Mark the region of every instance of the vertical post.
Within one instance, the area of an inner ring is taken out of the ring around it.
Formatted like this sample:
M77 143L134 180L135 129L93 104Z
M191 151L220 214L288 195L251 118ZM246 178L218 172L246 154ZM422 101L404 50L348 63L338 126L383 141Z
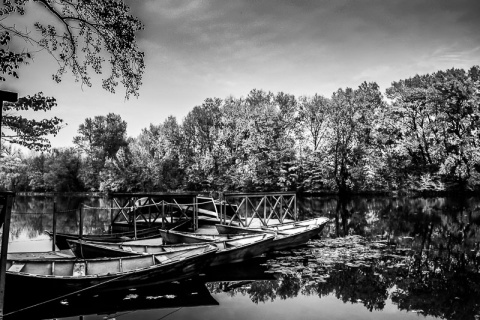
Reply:
M165 201L166 200L162 199L162 229L165 229Z
M136 205L136 201L133 201L133 212L132 218L133 216L134 232L134 240L137 240L137 224L136 213L137 215L136 209L137 211Z
M198 228L198 200L197 196L194 196L194 230L195 232Z
M1 247L0 270L0 319L3 319L4 303L5 291L6 273L6 269L8 248L8 244L10 232L10 227L11 211L13 203L13 198L15 194L11 192L0 198L4 202L3 205L0 216L2 220L0 223L3 224L3 230Z
M297 221L298 219L297 204L296 194L294 194L294 221Z
M110 229L112 229L113 223L114 222L113 219L114 219L113 214L113 198L111 198L110 201L110 209L109 207L110 213L110 218L111 220Z
M79 238L82 239L83 237L83 205L80 205L79 210Z
M279 218L280 220L279 222L283 224L283 215L282 211L283 203L283 195L280 195L280 206L279 210L280 214Z
M248 209L248 196L245 196L245 209L244 222L244 226L247 226Z
M56 252L56 226L57 214L56 203L54 199L53 207L53 211L52 226L53 237L52 242L52 251Z
M266 194L263 198L264 204L264 224L267 225L268 225L267 218L267 198Z
M151 227L152 225L152 215L151 211L152 207L150 204L150 199L152 204L156 203L155 202L154 199L153 199L150 197L148 197L148 199L146 203L147 203L148 207L148 226ZM144 204L145 206L145 203Z
M225 220L223 212L223 193L219 193L220 209L220 224L225 224Z

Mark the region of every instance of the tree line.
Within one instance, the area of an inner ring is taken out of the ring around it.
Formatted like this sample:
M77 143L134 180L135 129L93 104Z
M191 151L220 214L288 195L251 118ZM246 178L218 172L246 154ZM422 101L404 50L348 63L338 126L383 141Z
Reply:
M392 192L451 191L479 190L480 181L480 67L474 66L468 70L450 69L394 82L383 94L375 82L364 82L357 88L340 88L329 97L318 95L297 97L283 92L275 93L254 89L246 97L208 98L200 106L195 106L181 122L171 115L162 123L144 128L138 137L126 137L127 123L117 114L87 118L80 127L71 147L24 155L11 146L6 149L0 170L0 186L19 191L87 191L116 192L188 190L195 191L289 191L354 193L363 192Z

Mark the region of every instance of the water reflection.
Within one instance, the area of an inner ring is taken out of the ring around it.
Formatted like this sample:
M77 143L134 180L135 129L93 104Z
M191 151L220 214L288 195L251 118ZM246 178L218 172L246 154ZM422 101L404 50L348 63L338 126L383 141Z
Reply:
M311 242L308 246L290 251L276 253L249 263L207 271L200 279L201 283L215 299L229 297L236 303L243 303L241 298L247 297L250 303L275 308L269 304L278 301L284 302L317 297L312 303L311 308L333 296L342 303L360 306L368 313L364 315L352 314L362 319L369 319L369 313L388 311L389 317L393 311L388 307L393 304L397 312L406 311L416 314L444 319L480 319L480 200L476 198L415 198L357 197L342 199L331 196L299 198L298 207L302 219L320 216L329 216L333 222L324 230L323 239ZM43 230L52 228L51 216L52 198L41 198L17 197L12 218L12 239L28 238L35 239L42 236ZM67 212L81 203L99 207L108 207L108 200L101 198L56 198L58 210L66 212L59 214L57 231L78 232L79 222L79 212ZM101 233L109 229L109 210L86 210L84 214L84 233ZM78 304L99 305L88 299ZM75 311L72 301L65 310ZM213 313L209 316L217 319L222 315ZM135 310L135 302L129 303L129 308ZM185 312L181 316L197 314ZM118 306L118 311L125 310Z
M89 315L105 315L101 318L113 319L131 312L148 309L153 311L162 309L204 306L215 306L219 303L213 298L203 282L195 278L179 282L167 284L147 286L118 290L114 288L105 288L101 291L89 290L57 300L31 307L24 301L6 301L6 319L45 319L82 316Z
M277 299L291 299L300 295L305 296L315 295L321 298L332 295L343 302L361 304L368 310L383 310L388 300L392 301L399 309L444 319L478 319L480 315L480 276L478 266L479 258L469 259L464 255L462 260L455 255L433 250L425 252L388 245L383 242L372 242L360 237L348 237L339 239L317 240L310 243L308 247L295 249L289 252L279 252L268 258L266 265L278 279L271 281L261 281L243 284L237 287L224 282L209 283L208 286L212 293L225 292L232 296L237 294L246 295L255 303L270 301Z

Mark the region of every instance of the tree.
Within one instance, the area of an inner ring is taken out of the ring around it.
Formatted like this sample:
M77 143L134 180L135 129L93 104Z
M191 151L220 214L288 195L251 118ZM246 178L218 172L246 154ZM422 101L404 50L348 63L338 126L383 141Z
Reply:
M4 17L0 23L0 45L8 48L0 50L2 57L8 57L0 65L8 76L18 77L16 70L19 66L32 58L32 54L28 52L19 52L11 51L7 45L14 37L47 51L57 62L59 67L53 77L58 83L69 69L82 85L91 86L90 70L100 75L105 68L106 56L111 70L107 77L102 80L103 88L113 93L120 80L126 90L126 99L131 95L137 96L144 68L144 53L138 50L135 37L136 32L144 28L141 22L136 18L129 14L129 9L122 1L106 0L85 0L71 1L61 0L57 1L47 0L4 0L4 7L0 9L0 16ZM42 10L50 16L47 22L37 21L32 24L37 32L33 33L29 30L27 23L23 30L9 18L15 15L25 16L29 10L34 11Z
M449 187L470 188L478 184L480 169L480 153L478 128L480 124L480 83L479 78L480 70L478 66L474 66L467 72L462 69L452 69L414 77L392 83L392 87L387 89L387 97L392 100L392 111L389 115L392 120L393 132L396 132L397 142L408 158L408 171L415 180L425 180L425 186L434 185L442 190Z
M323 141L327 131L327 119L329 112L329 99L315 94L313 97L308 97L304 96L299 98L299 115L298 119L306 132L308 137L307 139L311 142L313 151L317 151Z
M48 190L52 190L56 192L74 192L83 191L83 185L80 178L80 174L82 166L82 161L79 152L73 148L64 148L60 149L53 149L48 155L47 165L48 167L48 171L44 176L44 180Z
M184 148L180 154L182 166L188 176L190 185L189 188L199 188L202 183L208 188L214 185L218 178L221 152L218 148L219 135L222 126L221 117L221 110L222 100L215 98L210 98L205 100L203 104L195 107L189 112L182 125L183 138L181 142Z
M108 116L97 116L93 118L87 118L84 123L80 125L78 131L79 135L74 137L73 143L87 156L83 174L85 185L91 189L97 190L100 184L99 175L105 164L106 159L114 159L119 149L127 145L126 130L127 126L126 122L122 120L120 116L109 112Z
M0 13L0 81L6 81L8 77L18 78L20 66L28 64L34 56L29 50L45 50L58 62L58 68L52 76L56 82L60 82L68 69L82 85L92 86L90 73L102 74L109 65L109 71L102 81L102 87L113 94L120 80L126 91L125 97L137 96L144 70L144 53L138 50L135 34L144 27L139 20L129 14L129 9L122 1L106 0L81 0L75 1L57 0L4 0ZM49 134L56 134L60 128L61 119L54 118L39 121L29 120L8 112L31 109L35 111L49 110L56 105L54 98L46 97L39 93L25 98L18 103L5 105L4 110L9 114L2 122L14 135L5 134L5 139L12 143L18 143L32 149L43 150L50 146L45 136ZM37 12L40 10L48 14L48 21L36 21L30 26L25 22L23 26L13 19L28 17L28 12ZM19 40L23 40L27 48L22 49ZM31 31L32 26L36 32Z
M0 167L0 190L15 190L19 180L21 179L21 175L25 172L27 168L26 164L22 160L22 153L16 150L10 146L5 148L5 153L2 159L2 164Z
M363 82L356 91L349 88L345 90L341 89L334 93L331 100L332 106L330 118L331 130L329 140L329 154L331 171L337 188L340 193L345 193L365 183L367 176L372 174L368 165L368 161L372 155L371 151L371 147L373 143L372 136L372 124L374 120L376 111L383 105L382 96L376 83L369 83Z
M5 102L3 108L2 129L1 136L2 140L10 143L22 145L28 148L39 151L49 149L50 143L46 136L49 135L56 135L62 127L62 120L56 117L41 120L29 119L15 113L17 112L30 110L37 111L49 111L56 106L56 102L55 98L43 96L42 91L32 96L21 97L16 103Z
M222 110L222 132L220 136L220 148L225 169L224 178L229 188L245 190L280 190L291 189L296 179L294 160L294 135L296 122L295 117L297 103L294 96L281 93L275 94L258 90L252 90L246 99L227 99Z

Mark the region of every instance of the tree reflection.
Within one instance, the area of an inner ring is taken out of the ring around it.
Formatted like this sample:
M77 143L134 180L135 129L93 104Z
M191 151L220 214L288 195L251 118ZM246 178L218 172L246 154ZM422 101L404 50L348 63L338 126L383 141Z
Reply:
M226 292L230 295L240 294L249 296L252 302L257 304L278 299L290 299L300 295L309 296L316 295L320 298L331 295L346 303L361 303L368 311L383 310L389 298L400 310L413 311L428 316L433 316L445 319L477 319L479 314L480 288L480 275L478 267L478 252L472 256L454 246L440 250L428 248L436 248L438 238L430 227L423 229L427 236L417 242L412 242L411 247L392 245L387 245L383 242L370 241L362 237L354 236L342 238L311 241L309 246L285 252L278 252L268 258L269 272L275 272L276 280L255 281L232 284L227 281L208 283L211 292Z

